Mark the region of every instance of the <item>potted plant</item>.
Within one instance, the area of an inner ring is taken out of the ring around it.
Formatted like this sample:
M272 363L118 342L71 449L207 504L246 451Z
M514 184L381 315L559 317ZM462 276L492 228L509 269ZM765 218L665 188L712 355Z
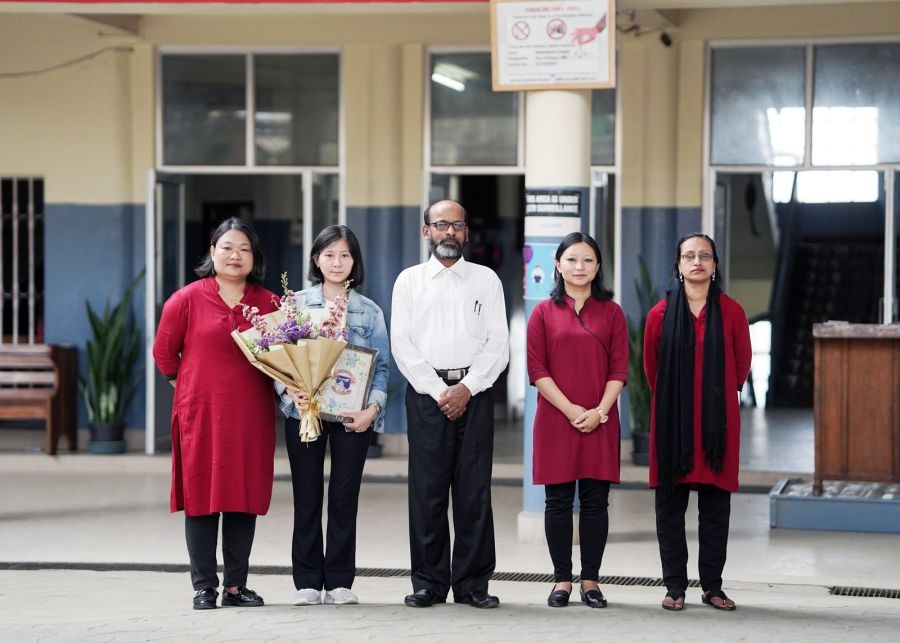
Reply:
M88 448L91 453L121 453L125 451L124 428L124 418L138 385L137 372L141 340L131 303L133 291L143 276L143 270L126 289L120 301L113 308L108 301L99 315L87 300L86 307L91 327L91 338L86 342L87 364L87 379L79 377L79 389L86 407L91 438Z
M650 309L659 299L658 290L653 286L644 258L639 255L638 260L640 272L639 278L635 280L635 287L640 313L638 319L628 318L629 351L628 372L629 415L633 444L632 460L635 465L648 465L649 461L651 392L643 370L643 358L644 336L647 315Z

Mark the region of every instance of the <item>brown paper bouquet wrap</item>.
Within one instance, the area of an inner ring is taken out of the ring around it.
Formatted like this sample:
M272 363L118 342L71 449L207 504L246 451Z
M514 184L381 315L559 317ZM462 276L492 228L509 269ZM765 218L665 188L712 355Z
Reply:
M311 442L318 438L321 433L321 422L319 409L316 399L323 386L332 376L332 370L347 343L338 340L322 338L301 340L293 344L277 344L270 346L269 351L253 354L247 347L244 335L235 330L232 335L236 343L240 346L251 363L272 378L293 390L308 392L311 401L307 410L301 413L299 436L302 442Z
M318 439L322 429L319 406L317 398L323 387L331 378L333 369L346 345L345 313L348 300L349 281L345 283L341 295L325 309L302 311L297 309L295 293L288 288L286 274L281 277L285 295L280 299L278 311L260 316L257 309L244 306L244 315L254 326L242 332L234 330L231 335L250 363L270 377L290 389L308 393L310 401L308 408L301 412L299 435L302 443Z

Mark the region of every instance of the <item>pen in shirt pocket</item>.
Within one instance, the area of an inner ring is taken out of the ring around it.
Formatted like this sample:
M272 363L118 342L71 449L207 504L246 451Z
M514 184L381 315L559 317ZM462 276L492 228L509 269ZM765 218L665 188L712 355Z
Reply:
M477 299L474 306L473 311L476 315L480 316L482 306Z

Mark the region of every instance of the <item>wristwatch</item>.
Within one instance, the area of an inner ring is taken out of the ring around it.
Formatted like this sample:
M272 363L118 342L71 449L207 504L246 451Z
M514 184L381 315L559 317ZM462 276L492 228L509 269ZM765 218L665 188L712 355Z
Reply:
M600 424L606 423L609 418L607 414L599 404L594 410L600 415Z
M372 402L367 405L368 406L375 406L376 410L376 418L380 416L383 412L383 408L381 404L377 402Z

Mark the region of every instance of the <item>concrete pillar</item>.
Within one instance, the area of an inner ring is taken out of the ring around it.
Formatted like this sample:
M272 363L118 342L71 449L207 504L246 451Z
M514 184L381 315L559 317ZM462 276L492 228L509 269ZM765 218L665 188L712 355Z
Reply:
M527 320L536 304L549 296L553 283L556 249L564 236L574 231L587 231L589 202L590 148L590 91L532 91L526 93L525 156L526 172L525 177L526 201L524 258L525 264L525 314ZM523 479L523 509L518 518L518 541L529 543L545 542L543 523L544 487L532 485L532 432L537 400L535 389L529 385L526 389L524 420Z

